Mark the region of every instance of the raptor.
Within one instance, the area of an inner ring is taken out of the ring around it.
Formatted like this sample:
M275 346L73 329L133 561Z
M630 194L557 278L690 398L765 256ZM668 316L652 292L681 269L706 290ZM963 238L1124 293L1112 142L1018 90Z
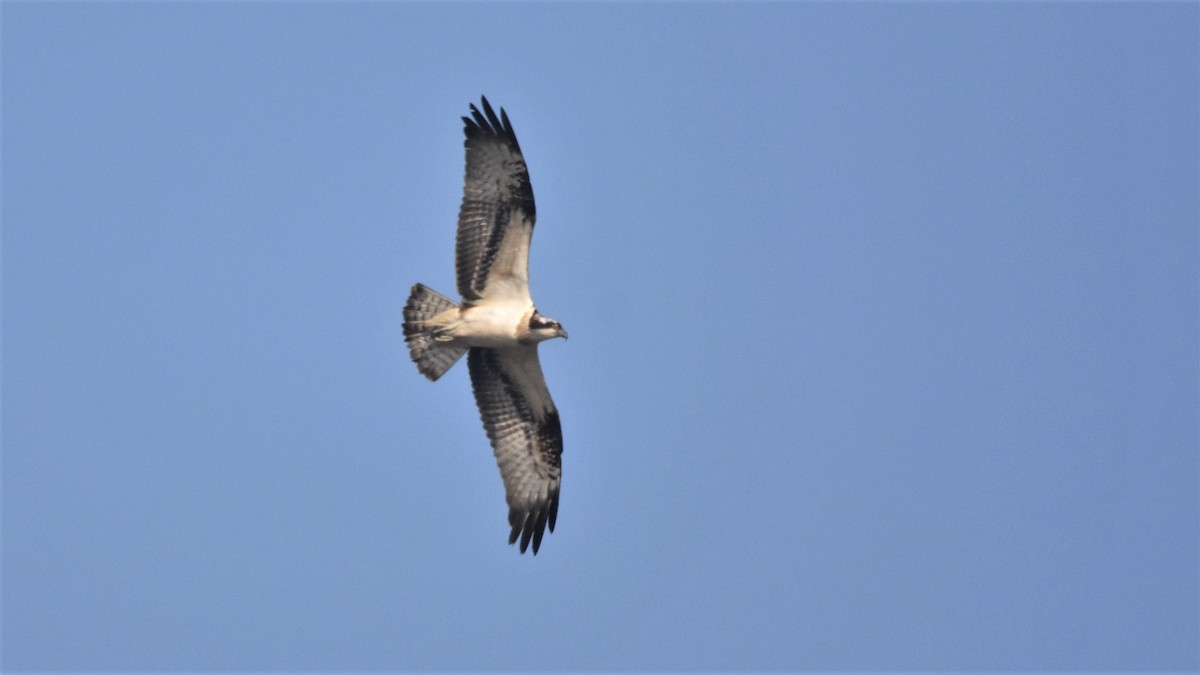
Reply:
M531 297L528 276L529 251L536 213L528 171L518 141L503 107L498 116L484 96L480 108L470 104L471 117L463 117L466 154L466 172L457 228L455 253L457 289L462 301L457 303L419 283L413 287L403 311L405 341L420 374L435 382L465 354L474 395L505 486L511 545L519 540L521 554L531 545L536 556L546 528L554 531L559 501L563 444L559 416L546 385L538 355L538 343L557 337L568 338L560 323L539 313Z

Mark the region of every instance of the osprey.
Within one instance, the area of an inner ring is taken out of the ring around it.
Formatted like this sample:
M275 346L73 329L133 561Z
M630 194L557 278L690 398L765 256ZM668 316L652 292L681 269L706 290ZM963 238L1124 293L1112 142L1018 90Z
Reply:
M536 556L546 527L554 531L558 506L563 444L559 416L546 385L538 357L538 343L568 334L558 322L539 313L531 298L528 280L528 256L535 219L535 205L527 168L512 127L503 108L498 117L484 96L481 111L471 103L471 117L463 117L466 154L466 175L456 234L456 276L461 305L419 283L413 287L403 311L405 340L419 372L435 382L467 352L472 389L505 486L511 529L509 545L519 540L522 554L531 542Z

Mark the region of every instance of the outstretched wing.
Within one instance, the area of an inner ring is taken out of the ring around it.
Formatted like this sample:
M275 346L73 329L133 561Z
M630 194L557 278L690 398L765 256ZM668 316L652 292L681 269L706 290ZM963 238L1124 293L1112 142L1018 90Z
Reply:
M460 210L456 240L456 268L458 290L467 306L483 298L511 298L525 302L529 300L528 279L528 254L535 218L535 204L526 164L511 125L503 108L498 117L484 96L482 113L474 104L470 106L472 117L463 117L466 154L466 169L463 200Z
M533 553L537 553L546 525L553 532L558 508L561 474L562 435L558 414L545 384L538 357L536 345L524 345L509 349L471 348L468 354L468 365L474 394L505 485L511 529L509 544L515 543L520 536L520 549L523 554L532 538Z

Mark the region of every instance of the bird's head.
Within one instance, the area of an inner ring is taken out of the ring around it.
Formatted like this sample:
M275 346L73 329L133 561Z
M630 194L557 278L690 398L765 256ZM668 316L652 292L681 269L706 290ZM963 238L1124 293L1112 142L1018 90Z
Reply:
M527 335L524 340L535 343L558 337L568 338L567 332L558 321L542 315L535 309L530 316L527 327Z

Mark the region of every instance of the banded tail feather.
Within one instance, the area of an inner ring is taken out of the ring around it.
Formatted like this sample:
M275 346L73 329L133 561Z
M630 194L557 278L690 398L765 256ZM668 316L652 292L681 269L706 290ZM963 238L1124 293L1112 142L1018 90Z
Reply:
M457 346L449 342L438 341L435 336L435 330L444 326L450 321L456 320L459 307L457 303L419 283L414 285L403 310L403 330L410 354L420 373L432 381L436 381L456 363L467 351L466 347Z

